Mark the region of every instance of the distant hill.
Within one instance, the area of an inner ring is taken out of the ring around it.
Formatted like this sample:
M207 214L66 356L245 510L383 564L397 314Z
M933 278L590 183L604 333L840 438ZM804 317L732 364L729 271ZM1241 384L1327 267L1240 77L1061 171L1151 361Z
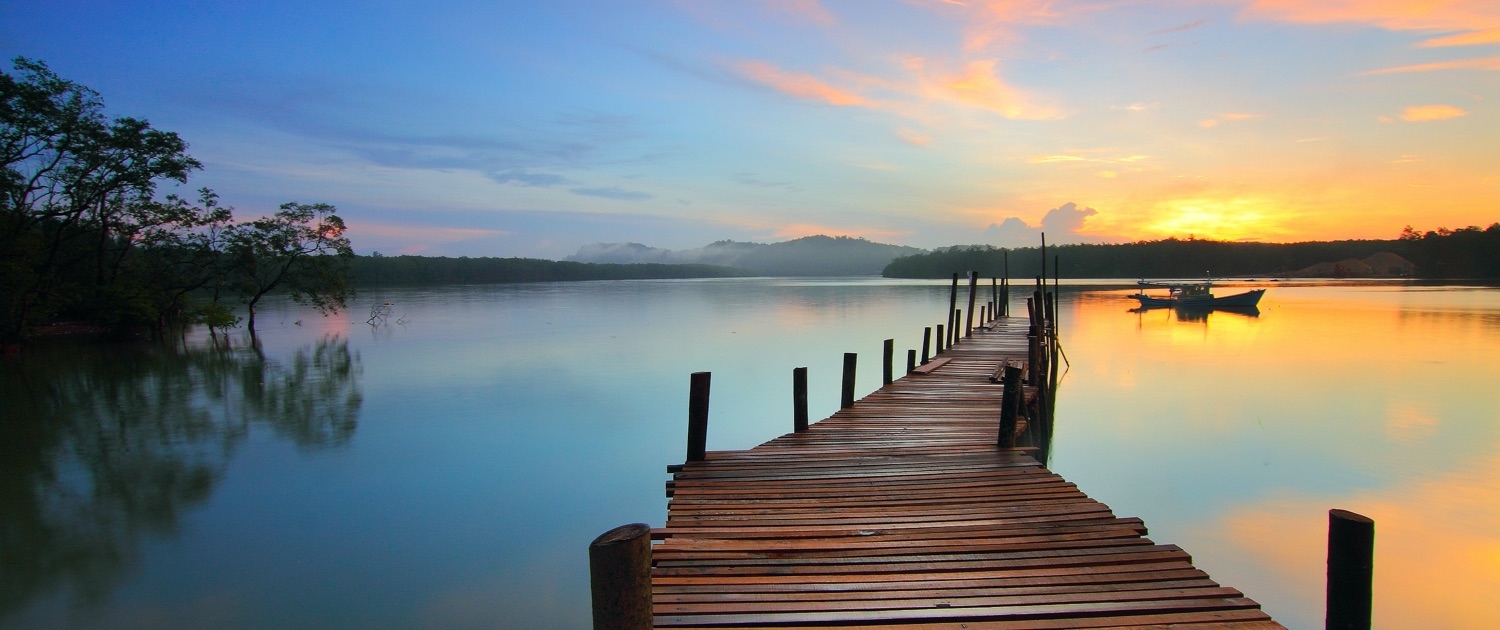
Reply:
M719 241L700 248L676 251L652 247L637 243L600 243L581 247L578 253L567 260L577 262L628 264L652 263L663 264L705 264L738 268L769 276L824 276L879 275L891 261L899 257L924 253L922 249L873 242L860 238L822 236L818 235L772 244L729 241Z
M383 256L355 256L350 263L351 276L357 286L410 286L600 280L707 278L751 276L751 272L722 266L690 264L601 264L522 258L463 257Z

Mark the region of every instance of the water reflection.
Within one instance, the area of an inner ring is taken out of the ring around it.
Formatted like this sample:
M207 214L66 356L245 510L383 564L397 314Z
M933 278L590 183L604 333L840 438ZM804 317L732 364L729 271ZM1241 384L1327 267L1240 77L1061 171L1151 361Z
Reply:
M221 344L197 348L150 346L46 346L0 363L0 522L0 617L24 609L32 600L66 591L85 607L100 604L129 573L146 536L172 536L185 512L207 500L237 447L257 427L264 427L306 449L321 449L346 445L355 433L361 402L361 360L342 338L328 337L294 351L285 360L269 357L257 346Z

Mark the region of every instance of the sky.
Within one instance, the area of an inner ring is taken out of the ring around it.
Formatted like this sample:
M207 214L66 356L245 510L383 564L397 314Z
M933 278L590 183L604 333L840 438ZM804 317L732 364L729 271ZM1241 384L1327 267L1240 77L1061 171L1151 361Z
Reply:
M1032 245L1044 230L1050 243L1195 238L1273 242L1396 237L1407 224L1420 231L1500 222L1500 3L1493 0L1008 0L713 0L493 2L130 2L0 0L0 55L43 60L55 73L99 91L111 116L134 116L181 135L204 166L186 188L212 187L242 218L266 214L287 201L335 204L359 253L563 258L594 242L633 242L680 250L723 239L775 242L820 233L928 248L959 244Z

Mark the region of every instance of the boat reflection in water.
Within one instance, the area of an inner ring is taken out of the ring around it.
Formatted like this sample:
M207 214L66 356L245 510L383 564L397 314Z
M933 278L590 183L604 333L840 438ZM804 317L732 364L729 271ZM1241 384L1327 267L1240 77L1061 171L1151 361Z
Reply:
M1210 313L1219 312L1227 313L1250 318L1258 318L1261 314L1257 306L1211 306L1186 304L1188 305L1177 305L1143 306L1128 310L1132 313L1144 313L1157 310L1174 312L1176 321L1191 322L1207 322Z

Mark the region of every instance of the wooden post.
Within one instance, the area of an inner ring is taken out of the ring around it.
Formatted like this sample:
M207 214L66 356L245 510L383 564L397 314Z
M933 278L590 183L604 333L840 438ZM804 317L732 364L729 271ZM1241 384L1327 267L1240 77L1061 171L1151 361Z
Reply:
M991 307L990 311L992 319L999 319L1001 312L999 309L1000 305L1000 301L998 280L992 276L991 299Z
M989 314L990 305L987 303L980 306L980 315L979 319L981 327L987 323Z
M978 274L974 271L968 271L968 297L967 318L965 321L965 331L964 338L968 338L972 336L973 324L975 313Z
M883 347L882 385L889 385L893 380L894 339L885 339Z
M1366 630L1371 627L1374 531L1373 519L1341 509L1332 509L1329 513L1329 523L1325 628L1331 629L1357 629Z
M696 372L691 374L690 387L688 440L686 461L704 461L706 452L706 435L708 418L711 372Z
M930 358L930 344L933 330L932 327L924 327L923 337L921 351L921 364L926 364Z
M948 345L950 348L960 340L960 336L958 326L963 320L963 309L956 309L954 312L954 324L949 330L949 341Z
M944 351L946 339L944 324L940 324L936 326L936 333L937 343L936 352L940 354Z
M1047 276L1046 244L1045 236L1045 232L1040 233L1041 241L1041 247L1040 251L1041 257L1041 272L1039 277L1044 278Z
M1002 404L997 441L997 446L1001 448L1011 448L1015 446L1015 437L1017 422L1017 413L1022 403L1023 392L1021 382L1021 368L1008 361L1003 369L1002 384Z
M954 316L957 306L956 300L957 298L958 276L957 271L952 274L952 283L950 289L950 300L947 315L947 330L951 333L955 328L958 323ZM951 341L947 341L946 346L952 346Z
M809 422L808 405L807 367L797 367L793 371L794 432L803 432L807 430Z
M914 372L917 365L917 351L914 349L908 349L907 356L907 363L906 374L911 374Z
M1009 278L1008 255L1008 250L1002 251L1003 261L1003 276L1001 286L1001 301L1004 306L1003 310L1003 314L1008 317L1009 315Z
M844 353L842 384L841 409L845 409L852 408L854 404L855 380L855 376L857 357L857 353Z
M650 630L654 623L652 601L650 527L642 522L615 528L601 535L589 545L589 560L594 630Z

